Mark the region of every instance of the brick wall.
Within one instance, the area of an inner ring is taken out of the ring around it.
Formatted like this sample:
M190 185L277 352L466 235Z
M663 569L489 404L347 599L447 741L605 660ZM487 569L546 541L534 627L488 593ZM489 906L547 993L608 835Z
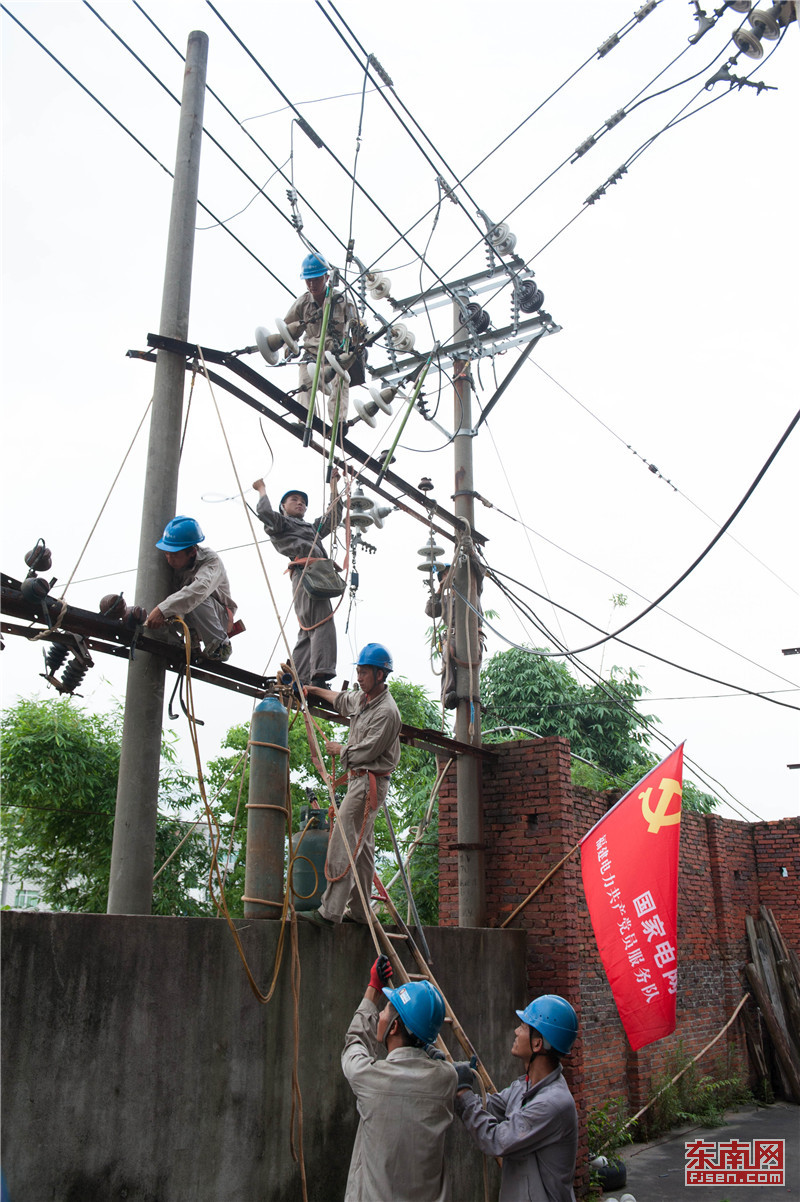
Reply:
M687 1054L694 1055L719 1032L742 995L742 967L747 956L745 914L757 915L759 903L771 907L790 947L800 943L800 915L797 904L800 871L800 818L754 824L686 813L682 819L678 921L679 984L676 1034L636 1053L630 1052L597 951L580 878L579 852L559 870L512 923L528 931L527 974L529 997L551 991L568 997L578 1013L581 1031L566 1072L582 1115L611 1096L622 1095L635 1110L653 1096L653 1084L680 1043ZM620 796L599 794L571 786L568 741L553 738L503 744L499 756L484 765L483 780L487 925L499 925ZM455 769L450 770L440 793L440 925L458 924L458 892ZM701 1063L704 1072L716 1061L723 1065L731 1047L744 1051L738 1022ZM509 1030L514 1022L513 1009L528 999L509 999Z

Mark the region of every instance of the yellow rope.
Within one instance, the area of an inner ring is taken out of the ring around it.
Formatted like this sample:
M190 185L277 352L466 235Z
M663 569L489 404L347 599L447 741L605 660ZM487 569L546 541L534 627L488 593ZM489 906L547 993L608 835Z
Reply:
M278 621L280 621L277 605L253 526L250 512L244 500L244 494L241 480L238 472L202 351L199 345L197 349L216 412L239 492L268 589ZM365 914L371 914L371 908L356 872L352 851L348 842L340 828L340 834L345 847ZM307 712L307 702L299 685L299 679L286 636L285 630L281 627L285 645L287 650L287 661L290 666L300 693L299 701L303 710ZM339 811L330 774L325 772L323 776L337 820L339 819ZM319 762L323 764L318 742L312 727L312 734ZM376 950L380 955L380 948L371 922L370 930Z

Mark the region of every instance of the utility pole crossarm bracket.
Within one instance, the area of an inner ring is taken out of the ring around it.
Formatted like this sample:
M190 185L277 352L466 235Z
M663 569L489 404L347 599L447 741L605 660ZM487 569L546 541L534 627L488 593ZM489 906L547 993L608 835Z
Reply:
M306 412L304 407L253 369L229 353L208 347L201 347L202 354L207 363L223 366L256 389L278 403L294 416L305 422ZM382 482L397 489L400 495L396 497L380 486L365 479L369 487L403 511L428 526L431 503L425 495L394 472L387 468ZM209 371L209 379L288 432L297 436L297 430L282 416L218 374ZM198 345L148 333L147 344L157 350L167 350L185 357L187 371L193 370L194 360L198 350ZM351 440L344 436L342 443L345 455L361 464L364 469L378 475L381 465ZM451 530L436 526L436 531L444 537L454 539L452 529L461 530L461 520L456 516L437 504L432 507L434 515ZM128 357L152 361L152 356L142 351L128 350ZM315 416L312 428L321 436L325 437L325 427ZM475 541L483 545L489 540L478 531L473 530L472 535ZM403 498L418 505L425 517L417 513L404 502ZM325 457L328 453L325 447L312 443L311 447Z

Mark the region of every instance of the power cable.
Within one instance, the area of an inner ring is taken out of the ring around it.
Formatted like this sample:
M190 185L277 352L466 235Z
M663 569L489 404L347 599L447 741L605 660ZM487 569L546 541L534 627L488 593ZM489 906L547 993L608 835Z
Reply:
M622 165L599 187L585 200L582 208L526 261L527 267L591 206L606 193L608 187L616 184L628 170L630 166L666 132L731 94L732 87L726 92L720 94L691 112L682 116L685 108L696 100L705 89L699 90L665 126L634 151ZM780 44L786 30L765 59L759 61L759 65L746 78L747 82L755 72L763 67ZM525 203L525 198L520 204Z
M300 190L296 188L293 173L290 179L285 174L282 167L277 164L249 131L245 129L242 123L217 93L207 84L207 90L220 105L227 114L244 133L257 149L264 155L274 168L276 173L279 173L284 180L291 185L291 190L299 196L303 203L332 237L343 249L348 250L349 242L345 242L324 219ZM185 61L185 57L181 52L171 41L154 20L149 15L137 0L132 0L137 8L159 34L182 60ZM314 250L315 249L302 234L300 229L288 215L268 197L262 192L265 197L272 206L285 221L297 232L301 239L308 248ZM257 193L262 190L258 184L224 148L211 134L208 134L212 141L221 151L245 176L257 188ZM113 35L118 38L126 48L156 80L171 95L173 99L177 99L158 78L127 45L116 33ZM288 102L288 98L284 97L287 101L287 108L295 112L297 117L298 122L307 132L309 128L302 117L297 111L297 107L290 102ZM357 184L355 177L355 172L349 173L342 163L338 163L342 168L351 178L353 185L353 193ZM376 311L372 305L369 305L370 311L378 320L383 321L381 315ZM242 44L240 39L221 17L219 13L217 14L239 43ZM294 295L293 289L289 288L283 283L282 286L290 295ZM419 255L415 248L409 243L408 243L418 260ZM250 56L259 68L263 71L261 64L250 55ZM103 21L112 33L115 32ZM386 220L390 220L380 210ZM90 7L88 0L83 1ZM276 86L269 76L266 77ZM290 156L290 161L293 161L293 156ZM351 223L352 221L352 208L351 210ZM430 269L435 276L432 268Z
M638 24L663 0L656 0L652 7L645 5L639 10L639 14L635 14L623 27L614 34L610 35L605 41L599 49L599 53L594 52L578 67L556 88L538 105L508 134L472 168L465 175L458 179L455 172L448 168L453 176L457 178L454 187L459 187L463 185L464 181L470 177L476 171L518 132L529 121L536 115L557 95L591 62L596 58L602 58L612 49ZM432 211L430 208L427 213L410 227L412 229ZM451 270L466 258L465 254ZM394 247L395 243L387 249L386 253ZM467 253L468 254L477 247L473 246ZM425 136L431 146L434 144ZM565 163L569 161L569 157L566 161L559 166L565 165ZM440 156L445 163L443 156ZM334 7L332 3L330 7ZM450 275L450 272L445 273Z
M243 124L217 93L207 84L206 89L257 149L280 174L284 181L294 187L294 179L289 179L278 165L250 132L244 128ZM132 0L135 6L178 56L185 63L185 57L149 15L137 0ZM345 244L300 191L295 189L305 205L320 223L341 246L345 249ZM293 224L290 218L279 209L281 214L289 224Z
M608 698L629 715L635 717L658 743L670 748L674 746L674 742L666 738L646 716L641 714L624 698L617 693L612 683L605 681L595 672L571 653L563 652L573 665L605 693ZM741 806L756 817L758 815L732 794L728 788L704 769L695 761L687 757L687 761L708 787L719 796L721 801L735 809L733 805L721 797L713 785L719 786L737 805ZM529 614L535 626L554 642L558 641L525 605L512 595L507 594L513 603ZM522 647L518 649L542 658L544 653L529 648ZM468 608L475 608L467 601Z
M80 80L67 68L65 64L36 37L4 4L0 3L0 7L62 71L80 87L112 120L121 129L173 180L175 174L158 159L156 155ZM220 225L231 238L267 272L282 288L286 289L286 285L270 269L237 235L224 224L208 206L198 199L198 207L208 214L214 222Z
M671 749L675 744L675 740L666 739L647 717L639 714L629 704L625 698L621 698L618 694L609 693L608 682L603 681L601 677L576 657L568 655L570 662L580 671L599 686L608 697L616 696L618 704L625 710L637 716L645 727L657 741ZM737 805L741 805L757 818L760 817L742 802L719 780L708 773L695 761L687 757L687 762L693 766L697 774L708 784L712 782L724 791ZM718 791L710 784L713 793ZM550 634L551 641L558 642ZM531 614L536 625L538 620Z
M478 494L477 498L486 506L494 509L511 521L516 522L563 554L611 581L647 603L650 599L619 578L563 547L545 535L522 522L517 518L494 505ZM794 682L762 664L752 659L690 623L673 612L661 607L661 613L690 630L739 658L780 680L794 686ZM519 581L513 581L522 587L530 588Z
M368 53L333 3L329 0L330 6L366 58L366 74L375 83L374 78L368 74L370 63L374 64L379 75L397 103L454 178L456 174L397 94L392 82L373 55ZM390 110L431 168L435 171L440 190L439 204L441 204L441 180L440 169L432 160L401 116L393 107L385 91L377 89ZM489 231L483 231L473 216L453 194L453 190L448 184L448 196L456 202L487 244ZM353 56L358 61L358 56L331 19L320 0L316 0L317 6L336 33ZM466 196L478 210L479 206L466 189L462 188Z
M636 652L647 656L675 669L727 688L733 688L738 693L762 699L783 707L800 710L800 706L796 706L786 702L776 700L766 692L749 689L715 677L678 663L651 651L622 639L616 639L621 644ZM603 629L569 608L538 592L530 586L494 568L488 567L487 574L511 601L514 596L499 582L498 577L508 580L593 629L598 631ZM555 653L536 652L543 657L551 654L559 656L564 654L563 650ZM498 631L494 631L499 637L504 638Z
M580 407L648 468L651 474L662 480L712 524L718 527L719 523L707 513L689 496L669 479L651 462L621 436L588 406L563 385L536 360L531 360L538 370ZM729 534L729 538L797 596L798 591L733 535Z
M680 115L683 111L682 108L677 115L664 127L638 148L601 188L596 190L591 197L586 200L583 207L572 217L532 256L525 262L525 267L529 267L532 262L573 224L586 210L588 206L605 193L606 188L612 184L616 183L621 176L627 172L628 168L662 133L680 123L685 117L681 118ZM504 223L520 208L569 161L575 161L571 154L564 160L546 176L520 201L501 219ZM506 266L508 277L486 302L488 304L510 283L518 276L519 272ZM690 76L667 89L655 94L651 97L646 97L637 103L642 104L647 100L686 83L690 81L710 68L710 65L694 75ZM451 266L445 274L450 275L463 261L467 256L475 250L481 243L476 243L466 251L464 255ZM680 58L685 51L684 50L654 77L637 95L641 95L641 92L645 90L653 83ZM725 93L720 95L703 105L686 116L692 116L729 93ZM764 61L759 63L759 67L754 69L751 75L755 73L755 70L760 69L777 47L779 41ZM711 66L727 48L727 42L726 45L711 61ZM702 93L698 92L687 103L684 108L688 107ZM588 144L587 149L597 141L597 138L593 137L587 140ZM609 126L607 122L602 131L604 133L615 126ZM620 112L625 116L627 109L624 108Z
M394 223L371 194L363 187L324 140L315 135L320 144L340 169L353 181L354 185L376 210L385 221L409 247L417 259L421 258L418 250ZM205 0L208 6L255 65L281 97L299 117L300 115L296 107L289 99L265 68L222 15L211 0ZM425 265L437 281L450 296L450 288L427 261Z
M174 102L181 108L181 98L174 93L144 61L109 23L101 16L88 0L82 1L89 10ZM228 160L231 164L239 170L256 190L256 195L262 195L281 217L291 224L291 220L270 197L268 197L259 184L207 128L204 124L202 130L206 136ZM293 296L295 292L282 282L283 288ZM224 226L224 222L220 220L217 224Z
M573 649L569 654L578 654L592 649L618 636L635 624L660 605L663 600L679 587L703 560L722 537L749 500L800 419L800 411L798 411L739 503L711 541L701 553L677 579L641 612L614 632L597 641L582 647Z

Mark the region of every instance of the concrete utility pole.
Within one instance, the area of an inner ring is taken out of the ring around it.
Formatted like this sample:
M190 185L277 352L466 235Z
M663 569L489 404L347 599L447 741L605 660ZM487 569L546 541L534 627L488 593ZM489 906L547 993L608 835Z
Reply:
M474 504L471 395L467 361L456 359L454 363L454 447L455 469L454 513L468 526L468 535L454 564L453 582L456 593L454 607L455 675L458 700L455 723L455 738L461 742L481 745L481 717L478 699L481 654L477 614L460 597L465 597L477 608L478 591L475 573L470 564L472 549L471 533L474 523ZM459 908L459 926L485 927L485 878L482 799L479 761L477 757L460 755L457 761L457 817ZM454 335L463 332L461 307L453 302Z
M108 914L147 914L151 913L165 670L160 661L140 651L129 667L112 851ZM194 30L188 39L159 333L164 336L187 340L208 46L207 34ZM163 553L154 548L167 522L175 515L185 371L183 356L159 350L157 357L140 537L136 600L150 610L171 591L170 576Z

